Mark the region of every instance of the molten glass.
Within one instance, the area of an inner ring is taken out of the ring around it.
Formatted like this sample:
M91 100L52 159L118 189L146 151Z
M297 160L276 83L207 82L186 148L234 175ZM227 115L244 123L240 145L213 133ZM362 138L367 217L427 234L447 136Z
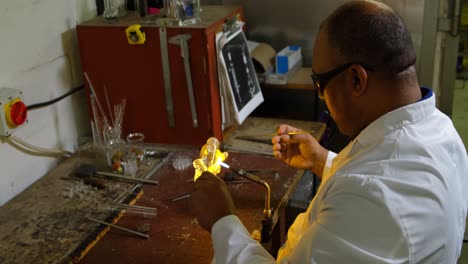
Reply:
M221 167L220 162L224 161L228 156L228 152L221 152L219 149L219 141L214 137L210 137L207 141L205 145L201 148L200 153L200 158L193 160L193 166L195 169L194 181L196 181L198 177L200 177L203 172L208 171L216 175L221 171Z

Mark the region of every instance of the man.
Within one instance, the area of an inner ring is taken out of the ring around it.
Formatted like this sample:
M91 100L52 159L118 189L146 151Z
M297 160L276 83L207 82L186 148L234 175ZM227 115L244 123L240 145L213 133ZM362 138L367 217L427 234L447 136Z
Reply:
M323 22L316 40L313 53L313 79L319 94L323 98L340 130L353 140L338 155L325 149L309 134L290 135L286 132L299 130L286 125L278 126L277 135L272 139L274 155L296 168L310 169L322 179L321 186L305 213L299 215L289 230L287 240L278 253L277 263L456 263L460 253L464 234L468 200L468 160L466 151L450 119L435 108L435 96L430 89L419 87L414 66L416 59L409 32L401 19L393 10L381 3L373 1L352 1L341 6ZM215 176L205 173L196 183L192 199L194 211L201 226L211 232L216 263L275 263L274 259L257 243L250 236L234 213L234 205L225 184Z

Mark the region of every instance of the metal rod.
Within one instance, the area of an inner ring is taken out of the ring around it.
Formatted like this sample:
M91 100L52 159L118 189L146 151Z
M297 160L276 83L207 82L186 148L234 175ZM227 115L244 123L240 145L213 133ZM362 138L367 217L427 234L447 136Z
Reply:
M107 119L107 117L100 102L94 89L94 87L87 73L85 72L84 71L84 75L86 79L89 84L89 87L92 93L92 95L95 99L99 110L100 110L101 114L104 118L105 122Z
M134 193L137 188L141 187L141 183L139 183L132 186L130 186L127 190L123 192L116 198L115 198L113 202L116 203L114 202L118 201L118 203L122 203L123 201L126 197L125 193ZM164 160L162 160L155 166L154 166L152 170L148 172L145 176L142 177L142 179L148 179L152 176L165 164ZM169 158L173 155L170 152L166 158Z
M134 182L151 184L156 185L158 185L158 181L154 181L145 179L130 177L118 175L114 173L105 172L101 171L97 171L96 174L96 175L100 175L104 176L109 177L126 180Z
M145 216L154 216L158 213L157 212L156 208L141 207L128 205L121 205L112 204L108 205L107 209L111 211L123 211L130 214L137 214Z
M316 132L313 130L309 131L305 130L300 130L302 131L297 131L280 134L275 133L261 134L244 135L241 137L270 137L282 135L290 135L307 134L313 134Z
M172 202L184 199L191 197L191 193L187 193L189 194L186 194L170 199Z
M165 27L160 27L159 30L160 46L161 58L163 74L164 86L166 105L166 109L168 117L169 127L175 127L175 119L174 112L173 99L171 85L171 79L169 59L168 51L167 38L167 33Z
M87 217L89 220L102 224L118 229L124 231L140 236L147 239L149 238L149 235L133 230L116 225L99 220L91 217Z
M106 99L108 109L111 121L113 127L115 128L116 124L115 123L115 119L114 119L110 105L110 102L108 97L107 90L106 86L104 86L105 97Z
M221 148L227 151L233 151L250 153L259 154L267 156L274 156L272 152L260 151L261 150L247 149L235 147L231 145L225 144L223 144Z
M270 145L272 145L272 142L271 138L252 137L248 136L237 136L234 138L241 140L255 142Z
M64 260L69 257L71 253L76 249L74 248L73 248L70 250L55 262L55 264L58 264L65 263Z
M132 208L141 210L152 211L156 211L156 208L140 206L135 205L123 204L118 204L114 203L110 205L115 206L128 208Z
M234 168L223 162L218 163L223 167L228 169L247 179L252 181L261 185L265 188L265 204L264 213L267 218L271 217L271 213L272 213L270 201L271 199L271 190L269 184L263 180L259 177L248 172L243 169L240 169Z

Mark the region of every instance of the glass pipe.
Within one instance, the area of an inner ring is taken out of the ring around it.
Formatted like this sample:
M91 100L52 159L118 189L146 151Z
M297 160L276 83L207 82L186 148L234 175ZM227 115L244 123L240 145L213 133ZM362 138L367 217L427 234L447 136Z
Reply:
M207 141L205 145L201 148L199 158L193 161L193 166L195 169L194 181L196 181L198 177L200 177L203 172L208 171L216 175L221 171L221 167L220 162L224 161L228 156L228 152L221 152L219 149L219 141L214 137L210 137Z

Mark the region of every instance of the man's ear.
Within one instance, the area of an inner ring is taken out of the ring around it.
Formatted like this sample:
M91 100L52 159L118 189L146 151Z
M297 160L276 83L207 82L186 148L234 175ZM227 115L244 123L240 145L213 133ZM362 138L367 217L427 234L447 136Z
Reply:
M368 76L367 72L362 66L358 65L352 65L349 70L350 70L352 77L353 84L352 87L352 92L355 96L359 96L365 93L367 89L367 86Z

